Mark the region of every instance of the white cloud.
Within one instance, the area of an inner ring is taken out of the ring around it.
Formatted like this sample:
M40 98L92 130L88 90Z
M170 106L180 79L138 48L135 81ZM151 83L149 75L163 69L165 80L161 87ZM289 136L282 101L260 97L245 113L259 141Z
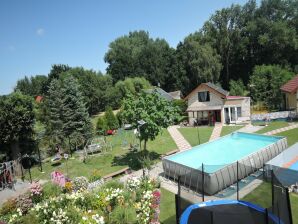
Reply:
M42 28L38 28L36 31L36 34L39 36L43 36L45 32L46 31Z

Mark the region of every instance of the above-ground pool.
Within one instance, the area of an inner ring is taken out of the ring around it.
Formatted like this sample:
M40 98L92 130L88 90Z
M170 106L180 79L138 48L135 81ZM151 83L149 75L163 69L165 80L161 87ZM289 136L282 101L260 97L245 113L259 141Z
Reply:
M237 179L236 171L237 169L237 161L242 165L239 165L238 176L243 177L247 176L255 170L262 167L266 162L274 157L287 148L287 143L286 138L281 137L252 134L236 132L208 143L196 146L189 150L184 151L171 156L165 157L163 161L164 174L175 179L179 176L182 176L182 182L196 189L201 190L202 182L202 176L204 173L204 191L209 194L213 194L221 190L234 183ZM202 172L202 163L203 165L204 172Z

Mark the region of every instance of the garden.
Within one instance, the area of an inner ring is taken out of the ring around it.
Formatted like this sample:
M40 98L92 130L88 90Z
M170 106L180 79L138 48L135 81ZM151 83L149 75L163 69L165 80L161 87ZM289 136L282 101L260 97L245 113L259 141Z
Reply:
M113 223L117 224L124 223L138 223L142 224L149 223L159 223L160 205L161 194L159 181L155 179L150 179L146 176L139 178L131 176L125 184L115 181L104 183L98 179L90 179L90 184L87 178L81 176L64 182L57 178L42 186L38 183L33 183L28 192L14 199L9 200L5 202L0 211L2 221L13 224L23 223L24 224L29 223L33 224L38 223L67 223L96 224Z

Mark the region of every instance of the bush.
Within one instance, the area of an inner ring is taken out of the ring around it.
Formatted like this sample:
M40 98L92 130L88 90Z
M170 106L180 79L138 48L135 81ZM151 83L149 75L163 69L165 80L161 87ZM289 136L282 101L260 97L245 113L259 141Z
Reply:
M101 117L103 116L99 117L97 122L96 129L98 133L103 135L106 134L107 129L108 131L107 123L105 117Z
M110 219L111 223L120 224L126 224L135 223L136 221L136 210L132 206L124 207L120 206L116 206L110 216Z
M179 108L180 115L185 115L187 107L187 102L185 100L181 99L178 99L173 101L173 105Z
M8 214L12 213L16 211L16 200L14 199L10 199L3 203L2 208L1 206L0 213L1 217L7 214Z
M59 186L55 184L53 184L49 182L49 183L44 184L43 186L43 190L44 198L49 198L57 196L61 194L62 192L62 188Z
M118 128L119 126L119 124L118 120L114 114L112 108L110 107L108 107L105 112L104 117L104 118L106 121L107 127L109 130L113 130Z
M73 183L72 181L73 186L73 190L75 191L79 191L86 190L88 187L88 179L86 177L80 176L82 177L78 177L74 178Z
M17 198L16 207L21 210L22 213L27 214L29 210L33 207L33 203L31 198L30 198L29 194L24 194L22 195L21 195Z

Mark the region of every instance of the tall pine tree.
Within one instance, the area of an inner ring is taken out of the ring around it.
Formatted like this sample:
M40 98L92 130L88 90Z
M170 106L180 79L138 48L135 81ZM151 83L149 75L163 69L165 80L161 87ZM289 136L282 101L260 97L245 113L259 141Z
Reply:
M68 75L64 80L57 80L55 79L51 82L48 93L47 103L49 110L49 116L47 128L47 132L55 144L60 144L63 146L69 145L66 147L70 149L71 145L76 146L86 140L92 136L92 127L88 112L86 106L84 102L84 98L79 90L79 85L76 79Z

